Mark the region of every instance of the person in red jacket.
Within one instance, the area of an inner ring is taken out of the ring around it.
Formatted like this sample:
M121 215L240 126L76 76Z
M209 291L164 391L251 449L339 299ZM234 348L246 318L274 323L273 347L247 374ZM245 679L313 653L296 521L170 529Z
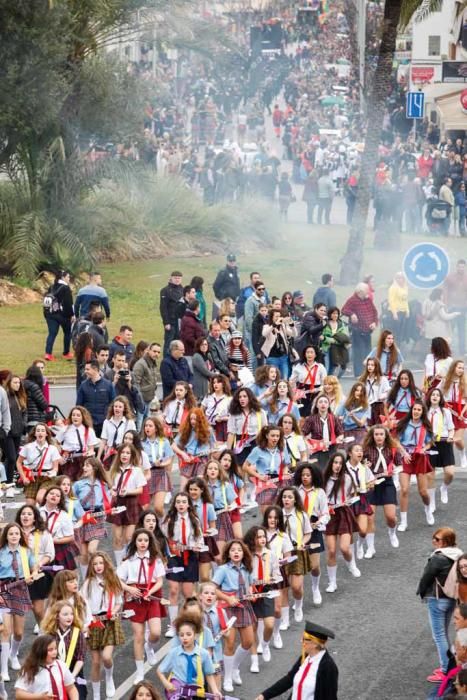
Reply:
M430 176L433 165L433 159L431 155L430 149L426 148L421 156L417 159L417 176L425 180Z
M360 283L356 286L354 294L345 302L340 314L349 318L349 327L351 331L352 345L352 354L354 373L355 377L359 377L363 370L363 362L371 350L371 335L378 323L378 315L377 310L369 294L369 286L365 283Z
M185 355L191 367L191 359L194 353L196 340L203 337L206 337L206 331L198 315L200 307L198 299L190 302L181 321L180 330L180 339L183 343L185 348Z
M278 104L274 104L274 109L272 115L272 120L275 134L278 139L280 137L281 125L282 124L284 115Z

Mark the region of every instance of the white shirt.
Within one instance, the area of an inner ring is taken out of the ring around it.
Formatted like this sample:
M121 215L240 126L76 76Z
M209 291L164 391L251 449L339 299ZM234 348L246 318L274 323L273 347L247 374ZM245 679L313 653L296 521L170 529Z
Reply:
M425 369L425 376L430 377L437 375L444 378L452 362L452 357L441 359L435 361L433 354L430 353L426 356L424 365Z
M180 425L184 413L185 407L185 399L180 400L174 399L167 404L163 410L163 414L165 421L168 425Z
M308 365L301 363L294 365L290 379L293 382L309 385L309 375L314 376L314 366L318 366L315 379L315 388L320 387L327 374L325 367L320 363L316 363L311 369Z
M41 560L47 555L52 562L55 557L55 548L52 536L46 529L45 531L33 531L26 537L29 548L31 549L37 562ZM35 532L39 533L39 538L35 537ZM37 541L37 547L35 546Z
M86 452L91 447L99 445L99 440L96 436L94 429L90 428L86 429L84 425L76 426L70 425L61 429L55 437L65 451L70 452ZM81 439L81 445L78 438L78 437L78 432ZM87 441L86 438L86 431L87 433Z
M317 488L317 494L315 497L316 489L308 491L308 496L309 502L314 504L309 515L310 517L314 516L318 518L318 521L315 528L321 531L325 531L326 526L330 519L327 497L326 494L322 488ZM305 502L306 490L302 484L298 488L303 503Z
M44 505L39 510L43 520L47 523L47 528L54 539L60 539L64 537L74 536L73 524L72 520L65 511L57 510L48 511Z
M304 674L307 673L302 686L302 700L314 700L316 681L319 664L325 653L325 650L323 650L313 657L307 657L294 678L293 687L292 700L297 700L298 696L298 688Z
M436 408L430 407L427 417L432 427L434 440L449 438L449 431L455 430L451 412L445 408Z
M367 393L369 404L377 402L385 401L390 390L389 380L384 376L382 376L379 382L375 379L367 379L365 385Z
M300 526L302 533L301 543L303 544L303 537L312 532L311 524L308 515L305 513L297 513L294 508L289 514L283 509L284 524L292 542L298 543L297 533ZM300 524L296 524L298 520Z
M123 439L126 432L130 430L136 430L136 426L134 420L129 420L123 417L117 420L113 417L109 419L105 419L101 434L101 439L106 441L107 445L110 447L115 446L119 446L123 443Z
M44 454L45 456L41 474L46 475L44 474L56 475L56 471L53 468L53 462L60 460L60 453L56 447L47 443L40 448L36 441L21 446L19 454L23 457L24 462L24 466L32 470L36 475Z
M117 568L117 575L126 583L138 583L142 584L151 583L155 583L159 577L165 577L165 567L160 559L156 559L151 582L148 581L149 563L149 552L146 552L144 558L136 554L124 560ZM140 566L143 561L143 567Z
M340 505L346 502L350 497L354 495L354 484L352 478L350 474L346 473L344 479L344 488L342 494L342 487L340 487L337 493L337 497L333 495L332 499L329 497L332 491L336 480L331 477L325 485L325 491L328 498L329 504L334 505Z
M228 416L229 409L232 398L228 396L217 397L215 394L210 394L205 396L201 405L204 410L209 423L215 425L217 419Z
M46 668L42 667L36 675L31 683L28 682L25 676L20 676L15 683L15 688L31 693L38 694L48 694L52 695L52 687L50 675ZM74 685L75 680L73 675L64 662L57 660L49 667L56 682L60 700L66 700L63 694L62 677L63 674L63 682L66 687Z
M96 577L85 581L81 589L81 594L88 604L92 615L96 615L103 612L107 612L109 605L109 597L108 593L104 588L103 581L100 577ZM113 600L112 607L115 608L122 603L124 597L120 594L116 594Z
M190 519L188 514L184 516L186 524L186 542L189 547L198 547L204 545L204 540L202 535L197 537L194 534ZM174 525L174 533L171 539L175 542L182 544L182 525L181 527L182 516L178 513ZM168 522L162 522L161 527L167 538L168 536ZM200 524L200 532L202 528Z
M130 492L135 490L145 485L146 484L146 480L140 467L131 467L125 470L125 475L120 485L120 490L125 489L126 492ZM112 487L116 489L119 482L122 471L120 470L113 480ZM126 478L126 474L127 470L131 472L127 480Z
M293 548L293 545L288 534L286 533L282 533L278 531L274 532L267 530L266 533L268 543L270 547L271 551L273 551L278 559L284 558L286 552L291 552Z
M264 410L257 411L251 411L248 415L248 420L245 413L229 415L227 426L228 433L242 436L243 433L251 437L255 437L261 428L268 424L267 416ZM260 414L260 421L258 421L258 414Z

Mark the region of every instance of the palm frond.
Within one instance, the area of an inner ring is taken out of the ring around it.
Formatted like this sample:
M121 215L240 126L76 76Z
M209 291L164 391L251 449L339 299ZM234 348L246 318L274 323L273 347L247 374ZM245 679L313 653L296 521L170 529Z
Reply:
M426 19L432 13L441 11L443 6L443 0L404 0L401 7L400 20L399 25L401 30L405 30L412 19L416 22L420 22ZM388 2L391 0L385 0Z
M47 229L47 224L42 214L36 211L30 211L15 221L13 232L7 247L10 254L13 260L13 267L16 274L27 279L33 279L37 272L42 255L42 242Z

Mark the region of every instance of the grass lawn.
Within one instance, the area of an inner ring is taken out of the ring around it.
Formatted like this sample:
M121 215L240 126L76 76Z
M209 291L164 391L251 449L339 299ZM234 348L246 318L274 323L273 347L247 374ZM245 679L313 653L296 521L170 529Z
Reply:
M195 274L205 278L205 292L209 312L212 299L212 283L218 270L225 264L225 257L217 256L182 258L173 256L162 259L100 266L104 282L110 298L112 313L109 331L112 338L122 322L133 326L135 339L162 340L163 336L158 308L160 288L166 284L168 276L173 269L180 269L184 274L184 282L188 283ZM345 226L317 227L310 228L303 224L291 220L285 232L284 245L274 248L246 250L244 244L240 251L235 244L225 250L226 254L232 250L237 253L242 285L246 285L249 271L258 270L262 273L270 293L279 295L286 290L302 289L309 304L323 272L339 272L339 261L345 249L347 230ZM1 343L0 348L0 368L7 367L22 374L33 359L43 355L46 332L46 327L40 304L26 305L0 308ZM385 297L394 273L401 268L405 251L419 240L412 236L401 236L401 251L376 251L371 247L373 236L368 232L363 274L375 273L378 282L377 297L378 306ZM451 256L451 268L457 259L466 255L465 239L460 238L432 239L445 248ZM74 364L60 360L48 366L48 375L58 377L74 373ZM342 304L352 290L345 287L336 287L338 303ZM413 288L410 295L423 299L426 294ZM61 331L54 352L61 355Z

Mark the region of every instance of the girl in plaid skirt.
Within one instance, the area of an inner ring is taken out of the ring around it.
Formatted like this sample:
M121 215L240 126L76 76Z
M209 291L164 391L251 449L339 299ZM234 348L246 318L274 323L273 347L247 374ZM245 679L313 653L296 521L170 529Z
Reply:
M211 576L211 562L216 560L219 561L219 549L216 541L216 537L208 534L210 530L216 529L216 516L210 492L204 479L200 477L194 477L188 481L185 490L188 494L195 509L198 518L201 524L205 545L209 546L209 551L199 553L199 568L201 581L209 581Z
M204 413L203 409L199 408L190 409L180 428L179 432L172 446L175 453L179 458L180 476L180 484L183 490L189 478L202 475L206 461L215 446L215 440L213 432Z
M121 563L125 552L125 545L130 541L140 514L140 506L138 502L138 497L142 493L146 480L141 469L135 466L138 462L138 455L133 445L122 444L118 449L109 474L111 484L112 506L125 506L126 510L124 512L108 516L108 521L112 523L114 554L117 566Z
M164 564L166 564L168 553L168 546L166 538L159 524L157 513L153 510L149 510L141 512L136 528L139 529L143 528L150 531L154 536L158 545Z
M147 509L150 503L149 484L151 473L151 467L149 459L143 449L141 439L139 433L135 430L129 430L125 432L123 443L127 445L133 445L137 453L138 457L137 466L140 467L146 480L142 492L138 498L138 502L142 509Z
M28 505L36 505L36 500L40 502L47 487L53 483L58 471L60 460L60 454L53 442L51 430L43 423L37 423L29 434L27 443L21 447L17 461L17 469L25 487L24 494Z
M257 444L248 457L244 465L244 470L256 481L256 500L263 513L268 505L272 505L275 501L279 490L288 483L290 483L290 475L289 471L290 459L289 453L285 449L283 431L279 426L271 424L262 427L257 437ZM270 481L277 478L276 482Z
M142 447L150 462L151 474L149 482L149 492L154 509L160 518L164 515L164 503L166 494L171 492L170 472L174 454L169 441L165 436L162 423L157 419L153 417L148 417L143 424L143 434Z
M241 507L243 502L245 490L245 484L242 476L242 472L237 463L235 453L231 450L224 450L220 455L219 460L220 466L224 469L235 492L236 497L236 501L238 508L229 512L230 519L232 523L233 531L233 537L240 540L243 536L241 518Z
M102 666L104 666L106 690L106 698L113 697L115 693L115 687L113 677L113 657L114 647L122 645L125 641L119 617L112 620L112 616L121 610L123 601L123 592L122 585L108 556L104 552L98 551L90 557L87 575L81 590L81 594L88 604L94 618L89 625L88 645L91 650L91 678L93 693L93 700L100 700L100 681ZM106 619L102 621L94 617L100 614L106 614Z
M80 532L81 570L84 579L89 561L89 556L97 551L99 541L107 537L105 526L106 515L93 517L93 513L102 512L108 510L111 504L111 496L108 481L108 473L104 471L102 464L96 457L90 457L85 460L79 479L74 486L74 491L85 515ZM89 522L90 516L97 522Z
M360 500L355 503L353 503L351 507L356 518L359 530L356 551L357 559L362 559L365 553L363 547L366 542L366 538L369 518L374 512L369 500L369 493L374 487L374 483L375 479L371 470L369 462L363 461L363 449L362 445L356 444L352 444L348 451L348 456L346 467L354 483L355 495L359 496ZM370 548L368 548L365 558L371 558L372 554Z
M366 434L368 424L371 422L371 409L369 405L365 386L360 380L352 386L347 399L337 410L336 415L342 419L343 423L345 438L353 437L356 443L362 444Z
M57 432L56 438L62 449L62 456L60 469L60 473L69 476L72 482L76 481L81 470L84 460L86 456L94 456L94 449L98 447L100 443L92 426L92 419L87 409L81 406L74 406L70 412L67 419L67 424Z
M62 475L57 478L56 483L60 488L64 496L66 509L68 515L71 519L74 526L79 522L84 514L84 512L81 504L74 494L70 477L66 475Z
M39 510L54 541L55 553L54 563L62 566L66 569L77 569L76 561L79 550L74 538L74 530L72 521L67 512L65 505L65 498L59 486L52 486L47 489L44 499L44 505Z
M1 673L3 681L9 681L8 660L15 671L20 669L18 654L24 632L25 614L32 607L28 589L26 584L33 582L31 577L36 571L36 564L33 554L29 548L21 528L15 523L8 523L2 531L0 539L0 613L3 618L3 626L1 630ZM18 585L7 590L3 587L16 581Z
M234 534L232 524L230 517L231 508L237 510L236 503L236 495L227 475L217 460L210 459L205 468L204 475L214 506L216 513L216 526L218 531L216 538L220 553L222 554L226 542L234 538Z
M129 430L135 430L136 426L128 399L122 395L116 397L109 406L106 419L104 421L101 434L101 440L98 450L97 457L102 460L105 468L109 468L117 451L118 447L123 444L123 436Z
M293 546L289 536L286 532L282 510L279 506L269 506L266 510L263 517L263 521L269 546L276 556L279 561L289 557L292 553ZM275 615L273 635L273 646L278 649L283 647L280 631L288 629L290 625L289 618L290 613L288 595L289 584L285 566L280 566L280 570L283 580L277 587L281 590L281 597L275 599Z

